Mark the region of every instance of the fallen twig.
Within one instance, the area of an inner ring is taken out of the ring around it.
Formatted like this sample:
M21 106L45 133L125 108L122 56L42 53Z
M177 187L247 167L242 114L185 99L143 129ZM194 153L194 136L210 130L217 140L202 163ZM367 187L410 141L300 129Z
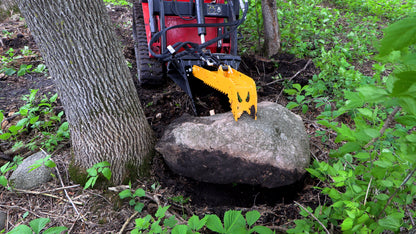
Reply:
M372 177L371 177L368 185L365 197L363 205L365 206L366 204L369 192L372 180Z
M387 118L382 128L379 133L380 133L378 137L374 138L364 146L364 148L368 148L368 147L379 139L384 133L388 127L390 123L393 119L395 114L402 109L398 105Z
M66 189L64 188L65 189L63 189L66 196L68 200L77 214L78 216L82 216L79 212L76 206L69 195ZM59 171L57 167L55 165L55 170L57 174L59 180L63 188L64 187L66 186L65 185L63 181ZM41 149L44 154L47 155L49 155L42 149Z
M37 195L41 195L54 198L65 201L66 202L70 203L73 201L69 201L69 200L52 194L48 193L35 191L20 189L14 188L13 191L20 192L24 193ZM83 205L82 203L78 202L72 202L75 204L79 205Z
M273 84L282 80L284 80L288 79L290 81L300 74L300 73L304 71L312 61L313 60L309 59L303 68L297 72L291 77L289 78L285 78L277 80L270 82L265 85L266 86Z
M77 216L77 217L71 226L71 227L68 231L68 233L71 233L73 229L74 228L76 223L79 219L80 215Z
M310 59L309 59L305 66L294 75L287 80L290 82L292 80L299 74L303 71L305 70L312 60ZM276 102L279 100L284 90L285 89L282 89L279 94L276 100ZM271 82L265 85L270 85L272 83L277 82L277 80L272 82Z
M391 202L397 193L401 188L403 186L404 186L413 175L416 171L416 167L411 171L410 171L404 180L401 184L394 192L389 198L382 211L378 214L377 219L378 220L381 215L382 214L384 213L387 207Z
M59 190L71 188L75 188L81 186L78 184L73 185L64 187L56 188L44 191L41 191L44 193L51 192Z
M323 227L324 231L328 234L330 234L330 233L327 229L318 218L314 216L311 212L306 209L306 208L296 201L294 201L295 204L299 206L304 210L310 215Z
M153 195L147 195L146 193L146 197L150 199L155 202L158 206L158 207L162 207L163 206L160 201L158 197L157 198L157 194ZM175 217L179 223L185 223L186 221L181 217L179 215L177 216L173 214L172 213L171 211L167 210L166 212L166 216L170 217L171 216L175 216Z
M122 227L118 233L118 234L122 234L127 226L131 221L139 212L135 211L125 222Z
M66 189L64 189L64 192L69 201L77 214L77 215L81 215L80 214L76 206L69 195ZM57 173L59 179L61 183L62 187L66 187L65 186L63 182L62 178L57 167L55 167L55 169Z
M288 229L283 227L277 226L267 226L265 227L269 228L273 230L276 230L280 232L287 232L288 230Z

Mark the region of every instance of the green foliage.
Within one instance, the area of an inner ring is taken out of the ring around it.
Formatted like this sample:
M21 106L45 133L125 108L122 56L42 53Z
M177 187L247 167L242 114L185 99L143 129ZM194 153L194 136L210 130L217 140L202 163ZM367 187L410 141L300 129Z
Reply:
M15 170L20 163L22 162L23 158L19 156L15 156L12 162L8 162L1 166L0 169L0 185L8 189L9 190L11 189L9 185L9 183L6 177L6 174L7 172Z
M27 103L20 108L18 114L22 117L16 124L12 125L6 130L0 130L0 140L12 140L17 141L14 146L17 147L22 143L18 140L33 130L39 131L41 135L36 136L30 143L26 145L29 149L34 150L40 147L44 148L49 152L54 151L59 142L69 138L69 127L67 122L62 122L62 118L64 114L63 110L57 114L54 113L53 106L57 101L58 95L56 94L48 98L44 95L41 99L37 98L38 89L34 90L31 90L30 94L23 97L26 102ZM0 111L0 121L4 120L4 115ZM35 138L41 138L38 140Z
M1 61L0 66L0 73L3 73L8 76L11 76L17 73L17 76L23 76L29 73L46 73L46 66L43 64L39 64L36 68L32 69L33 65L29 64L23 64L19 61L27 57L37 57L37 55L31 50L26 46L19 51L16 51L12 48L5 52L5 55L2 55L0 61Z
M43 234L59 234L67 230L68 228L63 226L53 227L52 227L45 229L46 225L52 221L48 218L39 218L32 220L29 222L29 226L22 224L19 225L12 229L8 234L34 234L32 233L39 234L44 228Z
M304 99L311 94L307 91L309 87L308 85L307 85L303 87L302 88L300 84L293 84L292 87L294 88L290 89L285 89L284 92L290 95L295 95L294 101L290 101L286 106L288 109L292 109L300 106L302 109L302 113L306 113L308 110L308 103L310 102L310 98L309 100ZM289 99L291 100L292 98L290 97ZM306 91L305 92L305 93L302 92Z
M132 5L129 1L123 0L104 0L104 3L110 3L114 5L128 6L132 6Z
M269 228L262 226L252 226L260 217L260 213L255 210L247 212L245 219L241 212L241 211L230 210L225 212L224 217L224 223L221 222L218 216L214 215L206 215L207 218L206 225L209 230L219 233L251 233L256 232L261 234L266 233L273 233Z
M269 228L262 226L254 226L255 222L260 218L260 213L256 210L247 212L244 218L241 211L230 210L225 212L223 223L218 216L213 214L209 215L205 215L201 220L198 216L194 215L187 221L187 224L177 225L177 222L174 216L166 217L166 213L170 206L166 206L164 207L159 207L154 218L150 215L135 220L136 224L136 228L131 233L175 233L186 234L199 233L205 227L211 231L216 233L243 234L253 233L266 234L273 233Z
M385 36L381 43L380 52L380 58L384 61L396 61L396 69L390 76L380 80L377 84L362 86L355 92L345 90L344 94L347 101L339 110L332 112L323 112L318 123L338 133L335 142L344 144L339 148L331 151L329 155L333 158L328 162L314 162L312 167L306 170L311 174L327 184L320 190L331 199L331 203L319 206L314 210L307 208L315 217L304 211L300 212L305 219L296 221L296 228L292 229L291 233L306 231L323 231L323 226L333 225L343 232L348 233L380 233L386 230L397 232L412 229L411 219L415 217L415 212L404 213L411 208L416 194L414 173L416 169L416 133L414 127L416 123L416 98L414 94L416 90L416 66L409 66L413 58L402 51L412 51L408 46L413 46L416 42L413 37L407 41L399 39L413 33L415 18L409 18L392 25L385 30ZM334 121L340 114L347 114L351 116L354 124L350 126ZM319 224L316 219L320 220L323 225Z
M184 204L186 204L189 200L190 198L188 197L186 198L181 195L177 196L174 197L168 198L169 199L176 203L179 203L182 209L182 217L185 218L186 218L186 217L184 209Z
M84 186L84 190L91 187L92 189L96 183L101 173L107 180L110 180L111 178L112 173L110 167L111 166L109 162L105 161L102 162L94 164L91 168L90 168L86 170L88 174L88 179Z
M358 14L350 10L349 4L368 5L373 5L373 8L384 9L379 6L389 5L387 8L399 10L406 5L407 12L416 12L415 8L410 4L401 4L400 7L392 7L382 0L366 1L355 0L343 1L335 1L342 9L333 8L330 3L320 0L282 1L278 0L277 4L281 38L281 46L282 52L293 54L300 58L312 58L314 65L321 71L310 80L309 88L311 96L306 99L330 97L341 107L342 103L344 90L352 91L362 85L374 83L372 77L363 75L359 70L375 52L374 43L381 34L381 29L386 22L379 14ZM262 32L261 1L251 0L246 22L242 27L242 33L248 37L243 43L253 51L258 51L263 39L259 32ZM397 5L399 1L394 1L393 6ZM244 52L249 53L248 48Z
M413 0L408 1L396 0L387 0L389 1L381 0L334 0L333 2L338 6L347 10L365 14L370 14L378 16L393 19L408 15L409 13L413 13L416 11L415 8L416 2Z
M168 214L169 205L167 206L159 206L157 211L154 216L149 214L135 220L135 229L130 233L163 233L192 234L196 234L203 230L204 227L214 232L221 233L239 234L240 233L254 233L254 232L262 234L273 233L270 229L266 227L254 225L261 216L259 212L255 210L247 212L244 217L240 211L230 210L226 212L225 211L223 223L217 215L205 215L201 220L198 216L194 215L188 219L187 224L182 224L178 225L177 219L174 215ZM132 193L131 188L131 183L128 188L119 193L119 197L122 199L129 199L129 203L137 212L141 212L145 205L137 199L140 199L146 197L146 192L141 188L139 188ZM177 196L169 199L182 204L185 204L189 199L182 196ZM156 183L151 187L156 191Z
M137 212L141 212L144 207L144 203L135 200L145 196L145 192L142 188L138 188L134 193L131 193L131 184L129 184L129 189L124 190L121 192L119 194L120 199L124 199L129 198L129 205L133 206L134 208Z
M244 24L240 27L244 35L248 37L250 44L242 47L243 53L247 53L249 50L254 51L260 51L261 49L262 36L263 28L263 20L261 6L261 0L249 0L249 6L246 18Z
M55 161L51 160L51 155L48 155L44 158L40 159L36 161L35 162L35 163L30 166L30 168L29 172L30 172L38 168L43 165L50 168L56 167Z

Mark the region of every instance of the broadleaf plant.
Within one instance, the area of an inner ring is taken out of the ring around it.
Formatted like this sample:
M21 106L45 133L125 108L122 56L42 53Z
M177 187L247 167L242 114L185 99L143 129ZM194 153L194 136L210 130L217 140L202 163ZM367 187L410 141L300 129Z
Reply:
M334 112L321 114L319 123L336 132L337 136L334 142L343 144L339 149L331 151L329 162L313 161L313 167L306 169L311 175L320 179L327 185L320 190L331 199L330 203L319 206L314 210L310 208L303 215L306 219L295 221L296 227L287 232L294 233L305 231L310 232L322 232L327 227L332 226L345 233L380 233L387 230L397 232L411 229L415 211L405 212L411 208L416 194L414 173L416 169L416 132L414 127L416 122L416 66L412 65L414 57L408 55L415 52L413 47L416 43L416 17L410 17L393 24L384 30L385 35L381 42L379 59L394 66L394 72L377 83L359 87L356 92L346 91L345 96L347 100L343 106ZM346 114L351 117L353 124L346 125L334 119L342 114Z

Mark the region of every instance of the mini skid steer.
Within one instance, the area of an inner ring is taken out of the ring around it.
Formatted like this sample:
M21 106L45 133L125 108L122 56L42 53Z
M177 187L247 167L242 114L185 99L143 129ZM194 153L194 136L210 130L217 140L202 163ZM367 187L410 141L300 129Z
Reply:
M237 28L245 19L248 3L240 0L136 0L133 3L133 36L135 43L135 51L139 83L144 84L157 83L167 75L183 90L188 94L192 101L193 111L197 114L193 94L193 81L201 82L227 95L235 121L237 121L245 111L256 120L257 116L257 95L255 83L251 78L237 71L241 59L237 54Z

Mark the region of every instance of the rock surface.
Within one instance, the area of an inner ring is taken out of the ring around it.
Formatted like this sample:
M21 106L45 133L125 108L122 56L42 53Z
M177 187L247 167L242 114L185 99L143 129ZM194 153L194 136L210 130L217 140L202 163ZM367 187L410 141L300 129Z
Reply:
M37 160L45 158L47 155L41 151L30 156L23 160L23 161L16 169L12 174L9 179L9 180L14 187L20 189L31 189L39 186L51 180L52 178L50 168L43 165L37 168L30 172L31 167Z
M205 182L221 184L238 183L256 185L271 188L287 185L295 182L300 179L305 172L304 168L308 166L310 162L308 137L301 118L280 105L270 102L263 102L258 104L258 117L255 121L245 114L236 123L231 113L227 113L206 117L196 117L185 115L174 122L166 129L156 148L163 156L169 167L176 173Z

